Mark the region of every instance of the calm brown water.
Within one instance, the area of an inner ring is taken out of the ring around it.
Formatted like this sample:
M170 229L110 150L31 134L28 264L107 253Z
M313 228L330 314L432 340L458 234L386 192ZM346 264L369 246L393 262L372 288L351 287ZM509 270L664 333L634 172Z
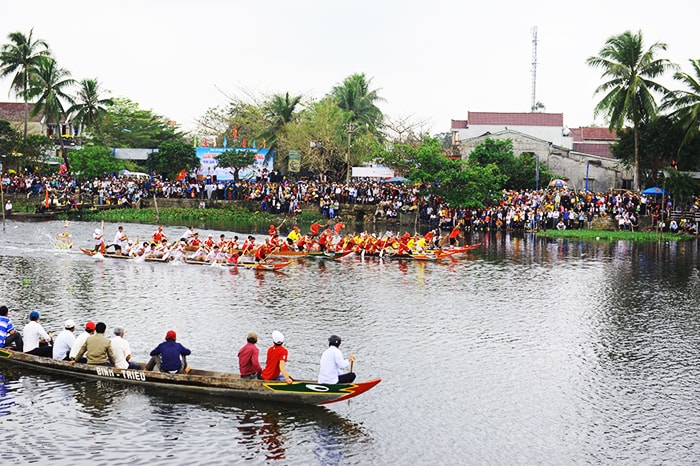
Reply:
M30 310L41 310L44 327L57 333L65 319L105 321L109 328L122 324L136 359L143 361L169 328L177 329L179 341L194 351L189 363L200 368L229 370L237 368L236 353L249 330L258 331L263 355L273 329L286 334L292 376L314 378L329 333L342 335L344 352L358 354L355 369L360 379L382 377L382 383L362 396L330 407L314 409L196 397L58 377L0 366L0 440L3 446L3 462L75 464L413 464L694 464L700 461L698 387L700 379L700 283L697 242L638 244L623 242L594 244L502 235L471 239L484 244L465 259L440 263L398 262L347 258L338 263L299 260L279 274L209 267L102 260L54 247L52 236L63 229L63 223L10 223L0 235L0 300L11 307L13 320L22 327ZM76 246L89 246L94 224L71 224ZM154 227L126 224L128 235L148 237ZM171 237L179 236L185 229L167 228ZM112 238L117 225L107 224L107 237Z

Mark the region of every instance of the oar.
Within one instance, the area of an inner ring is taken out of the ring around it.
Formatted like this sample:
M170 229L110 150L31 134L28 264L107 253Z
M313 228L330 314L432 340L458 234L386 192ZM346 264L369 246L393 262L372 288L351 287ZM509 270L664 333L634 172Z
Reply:
M101 223L102 241L100 247L100 252L103 254L105 254L105 249L104 230L104 220L102 220Z

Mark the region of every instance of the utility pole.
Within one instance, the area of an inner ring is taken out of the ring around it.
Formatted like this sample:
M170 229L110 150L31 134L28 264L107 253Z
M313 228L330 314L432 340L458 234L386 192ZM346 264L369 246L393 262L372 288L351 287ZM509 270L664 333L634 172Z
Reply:
M346 179L345 181L346 185L349 184L350 178L350 170L351 170L350 166L349 159L351 144L351 138L352 134L356 131L357 127L357 123L350 122L345 125L348 135L348 145L346 155Z

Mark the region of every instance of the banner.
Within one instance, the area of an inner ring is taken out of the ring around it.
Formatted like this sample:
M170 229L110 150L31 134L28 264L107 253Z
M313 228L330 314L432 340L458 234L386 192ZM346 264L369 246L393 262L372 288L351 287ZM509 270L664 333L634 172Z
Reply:
M243 168L239 171L239 179L249 179L257 177L265 169L269 174L273 169L273 155L268 155L271 149L233 148L229 148L197 147L196 154L200 161L200 168L197 172L198 175L209 176L216 176L217 180L226 181L233 181L233 169L227 168L219 168L216 157L225 151L230 150L246 151L255 153L255 162L250 166Z
M300 172L301 158L300 152L296 150L290 150L288 157L288 172L298 173Z

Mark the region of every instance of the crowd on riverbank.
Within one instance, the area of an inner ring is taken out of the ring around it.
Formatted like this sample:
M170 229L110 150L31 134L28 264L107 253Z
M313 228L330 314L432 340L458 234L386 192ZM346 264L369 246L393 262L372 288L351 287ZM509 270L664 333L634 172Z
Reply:
M674 204L671 199L654 196L645 196L626 191L600 193L554 189L504 191L496 201L485 201L483 208L453 208L434 196L421 196L419 186L391 183L378 179L356 179L347 184L317 179L305 179L295 182L281 177L265 175L252 180L218 181L210 177L186 177L176 180L158 178L148 179L120 176L104 177L82 182L63 176L40 177L33 175L8 177L4 181L7 194L22 194L35 199L40 209L75 207L84 202L129 208L143 198L159 197L200 199L200 207L206 207L206 200L252 201L259 203L261 211L282 215L295 215L303 206L316 205L324 218L332 219L342 214L342 206L356 204L376 206L375 219L397 217L400 212L417 211L423 221L433 227L449 228L460 223L465 230L505 229L557 229L590 228L595 218L608 217L614 220L620 229L633 230L638 227L640 216L652 216L653 227L667 229L672 227L697 233L694 212L698 210L700 199L682 205ZM693 213L689 218L679 218L673 212ZM676 222L674 227L671 221L675 216Z

